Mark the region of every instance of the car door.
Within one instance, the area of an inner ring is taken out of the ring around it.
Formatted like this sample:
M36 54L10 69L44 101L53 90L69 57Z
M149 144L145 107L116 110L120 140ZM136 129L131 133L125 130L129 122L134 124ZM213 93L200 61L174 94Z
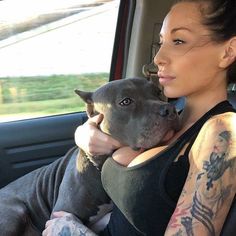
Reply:
M74 144L74 134L76 127L84 123L87 118L84 105L76 96L73 91L76 87L85 90L92 90L110 80L122 78L122 70L125 44L124 39L126 30L125 23L129 13L130 1L93 1L89 4L81 3L81 1L74 1L72 6L66 1L58 5L48 4L44 1L36 1L25 9L25 15L21 14L13 19L12 12L19 4L23 5L24 1L16 1L14 6L7 0L0 3L0 11L6 23L0 28L0 58L6 58L0 67L4 68L0 73L0 188L13 180L35 169L48 164L64 155Z

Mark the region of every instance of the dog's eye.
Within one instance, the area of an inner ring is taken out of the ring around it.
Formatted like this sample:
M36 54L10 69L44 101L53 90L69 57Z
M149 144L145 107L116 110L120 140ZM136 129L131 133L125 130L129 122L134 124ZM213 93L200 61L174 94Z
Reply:
M119 104L122 106L126 106L130 105L133 101L131 98L124 98Z

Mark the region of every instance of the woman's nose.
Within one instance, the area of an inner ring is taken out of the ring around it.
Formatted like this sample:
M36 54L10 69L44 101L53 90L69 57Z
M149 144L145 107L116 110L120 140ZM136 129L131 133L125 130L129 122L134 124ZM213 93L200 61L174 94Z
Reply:
M168 61L167 57L165 56L162 48L160 48L157 52L154 58L154 64L159 68L161 66L165 65Z

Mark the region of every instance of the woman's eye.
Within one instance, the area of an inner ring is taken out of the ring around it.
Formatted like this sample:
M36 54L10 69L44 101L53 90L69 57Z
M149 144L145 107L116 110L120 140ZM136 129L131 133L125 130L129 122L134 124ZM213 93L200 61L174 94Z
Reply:
M122 106L126 106L130 105L133 101L131 98L124 98L119 104Z
M177 39L173 40L173 41L175 45L179 45L185 43L184 41L179 39Z

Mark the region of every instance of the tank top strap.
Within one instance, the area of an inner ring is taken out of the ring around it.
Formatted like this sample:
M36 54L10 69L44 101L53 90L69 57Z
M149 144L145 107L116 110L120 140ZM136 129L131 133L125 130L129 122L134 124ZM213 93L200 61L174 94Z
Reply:
M236 111L230 103L226 100L224 101L223 101L218 104L206 113L191 127L186 132L183 136L185 136L182 138L188 137L187 140L188 140L188 144L184 152L183 156L188 156L190 150L199 132L196 132L197 130L200 131L201 127L205 124L205 122L213 116L216 115L227 112L236 112Z
M210 110L203 115L198 121L193 124L193 126L188 129L183 135L188 137L188 140L190 140L189 137L191 137L191 139L190 143L192 142L192 138L194 141L195 139L198 134L199 133L195 131L200 131L201 127L205 124L206 121L215 115L216 115L227 112L236 112L236 111L230 103L226 100L219 103ZM187 149L189 149L188 147Z

